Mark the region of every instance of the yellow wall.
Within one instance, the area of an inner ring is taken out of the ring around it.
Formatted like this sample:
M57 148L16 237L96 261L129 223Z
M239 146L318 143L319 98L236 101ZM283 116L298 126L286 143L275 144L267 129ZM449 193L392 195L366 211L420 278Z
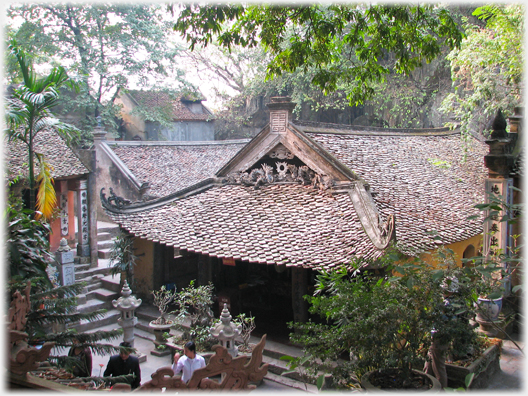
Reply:
M147 138L145 130L145 121L140 117L131 115L130 113L135 106L136 106L127 94L121 94L120 97L116 98L115 103L122 106L121 112L121 116L125 124L125 128L127 132L126 138L130 140L136 135L140 136L142 140L146 140Z
M135 251L134 253L139 256L136 262L137 263L134 269L135 286L136 290L133 290L134 293L148 298L152 289L153 291L153 272L154 250L154 243L145 239L142 239L138 237L133 237Z
M449 245L445 245L445 247L450 249L454 252L457 265L462 267L462 260L464 251L471 245L475 248L474 256L479 255L479 251L482 245L482 235L480 234L469 239ZM433 259L435 251L432 251L427 254L422 254L420 257L422 260L434 266L436 265Z

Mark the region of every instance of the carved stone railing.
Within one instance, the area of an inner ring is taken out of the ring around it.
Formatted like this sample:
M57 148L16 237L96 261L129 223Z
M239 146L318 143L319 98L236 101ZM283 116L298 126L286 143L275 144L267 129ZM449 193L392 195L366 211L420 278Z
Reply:
M216 391L221 390L251 390L256 388L255 383L259 383L267 373L268 369L268 364L262 364L262 356L266 339L265 334L254 348L251 357L247 356L239 356L234 358L226 351L228 350L220 345L213 346L213 354L206 366L195 371L188 383L184 383L179 376L174 376L173 370L170 366L162 367L150 376L153 378L134 391L158 391L164 388L166 391L171 389L204 390ZM212 377L220 376L218 381Z

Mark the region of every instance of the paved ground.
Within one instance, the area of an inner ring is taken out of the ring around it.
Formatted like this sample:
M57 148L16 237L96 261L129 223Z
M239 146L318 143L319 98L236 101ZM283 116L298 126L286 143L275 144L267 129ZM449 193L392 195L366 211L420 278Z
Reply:
M171 366L171 359L170 355L159 357L151 354L150 352L154 350L154 345L152 341L143 337L136 335L134 343L134 347L146 357L146 361L140 363L141 373L141 383L144 383L150 380L153 373L160 368L166 366ZM263 384L259 386L255 392L273 392L277 391L300 392L302 391L288 386L265 378ZM109 356L103 356L93 355L93 359L92 374L99 376L99 373L103 374L109 359ZM108 325L95 330L109 330L120 327L118 325ZM136 330L136 334L144 335L147 336L144 331ZM115 341L117 346L122 340Z
M488 391L524 392L526 389L526 383L524 375L525 365L525 358L522 352L510 341L504 339L500 363L501 371L495 374L490 382L491 385L488 387ZM524 353L524 342L521 342L518 336L514 335L513 340L520 346Z

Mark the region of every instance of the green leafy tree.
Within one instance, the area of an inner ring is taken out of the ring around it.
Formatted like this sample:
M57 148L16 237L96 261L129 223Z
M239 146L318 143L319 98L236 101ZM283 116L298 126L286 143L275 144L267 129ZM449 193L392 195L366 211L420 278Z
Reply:
M49 167L42 154L35 152L34 143L36 137L40 131L51 129L58 133L68 142L78 135L78 130L74 127L59 120L51 112L58 104L60 95L59 89L65 85L73 89L76 85L68 76L66 70L60 66L53 68L47 76L39 78L34 70L32 63L25 53L21 50L16 41L12 40L8 47L11 57L15 59L18 65L18 71L22 77L23 83L14 87L12 94L6 101L6 119L8 127L7 132L10 141L19 141L26 145L28 153L28 178L30 199L29 206L32 211L36 208L46 218L50 218L56 205L56 197ZM38 206L35 196L35 158L37 158L40 170L38 176L39 185L38 196Z
M106 130L116 132L117 128L116 119L119 109L113 102L120 87L126 88L132 83L144 86L153 86L158 84L178 86L184 85L183 72L176 67L179 48L172 43L171 30L160 14L160 7L155 5L115 4L96 3L90 4L49 4L41 3L13 5L8 9L8 16L12 21L22 17L23 23L17 28L12 27L10 32L29 53L38 54L38 61L52 63L58 61L69 66L70 70L76 72L85 83L80 94L62 103L62 114L78 113L79 120L75 122L83 130L90 130L97 124L96 117L100 115Z
M453 50L447 58L451 63L451 72L455 87L455 92L447 97L443 103L442 110L447 113L453 114L463 133L467 136L472 132L486 136L489 132L489 120L500 108L505 115L512 114L514 107L521 106L523 94L524 24L524 6L520 4L506 4L480 7L473 13L486 23L484 27L474 23L466 22L465 27L466 37L462 42L461 47Z
M271 58L267 65L267 76L273 77L300 69L305 71L312 67L316 70L311 82L327 93L336 90L340 82L346 82L351 85L346 97L351 104L359 104L374 93L372 83L382 81L391 72L408 73L418 67L425 61L429 62L441 53L442 45L454 48L460 44L462 35L450 13L442 7L430 5L404 5L344 4L288 6L272 5L193 5L183 5L174 28L185 36L192 50L198 45L205 46L217 39L219 44L227 48L237 45L248 47L262 45ZM383 59L391 59L389 66L382 63Z

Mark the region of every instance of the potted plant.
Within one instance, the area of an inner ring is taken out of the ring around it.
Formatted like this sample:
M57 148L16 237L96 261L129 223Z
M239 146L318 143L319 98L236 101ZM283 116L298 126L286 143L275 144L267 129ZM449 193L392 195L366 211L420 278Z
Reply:
M124 282L126 280L130 288L134 289L134 269L137 259L144 254L137 255L134 253L133 240L131 236L122 231L120 231L116 236L110 251L110 263L112 276L119 274L121 275L121 286Z
M164 335L169 332L171 327L175 324L175 321L167 318L166 315L170 303L174 301L176 294L176 289L167 289L166 286L161 286L160 290L155 290L151 291L154 298L153 303L158 309L161 315L156 319L151 321L149 325L153 330L156 338L154 342L156 346L165 345L168 337ZM165 348L161 349L157 348L158 351L164 352Z
M475 266L476 276L478 276L475 287L475 293L474 297L477 309L477 322L493 322L498 320L502 307L502 302L505 280L502 268L492 262L491 263L483 264Z
M217 342L215 338L211 336L209 329L213 326L214 316L212 310L214 285L211 283L204 285L196 286L194 281L191 281L188 287L180 290L175 296L174 302L179 307L170 313L176 315L176 325L182 332L182 341L187 340L191 340L195 342L199 350L210 350ZM183 325L186 320L190 321L188 327Z

